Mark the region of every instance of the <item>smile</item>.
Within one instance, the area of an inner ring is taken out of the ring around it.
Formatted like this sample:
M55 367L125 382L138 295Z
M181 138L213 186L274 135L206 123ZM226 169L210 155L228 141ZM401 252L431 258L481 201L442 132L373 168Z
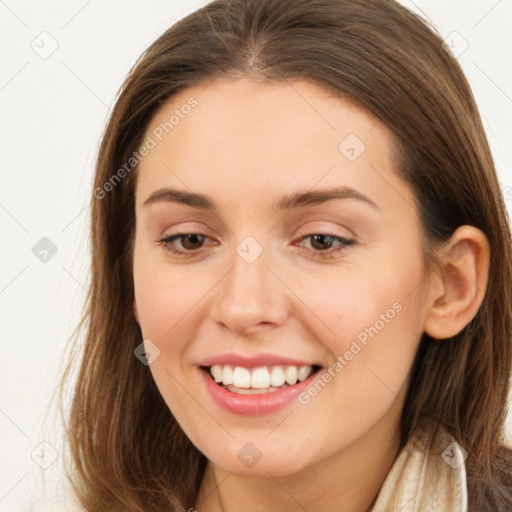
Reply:
M216 405L228 412L237 415L264 415L276 412L296 401L301 392L305 391L322 367L315 365L272 365L247 367L217 363L211 366L198 366L201 387Z
M215 381L226 389L232 392L242 394L259 394L277 391L279 389L297 384L297 382L301 382L320 369L317 365L309 366L284 365L264 366L249 368L241 366L214 364L209 369L210 374Z

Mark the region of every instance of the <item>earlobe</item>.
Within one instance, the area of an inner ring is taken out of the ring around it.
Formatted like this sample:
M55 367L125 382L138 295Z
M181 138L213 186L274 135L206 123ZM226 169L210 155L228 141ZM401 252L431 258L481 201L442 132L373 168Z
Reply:
M489 269L490 255L490 245L484 233L476 227L466 225L458 228L443 249L440 258L440 267L434 276L430 300L424 326L424 332L434 339L444 339L452 337L459 333L475 316L483 301L486 292Z

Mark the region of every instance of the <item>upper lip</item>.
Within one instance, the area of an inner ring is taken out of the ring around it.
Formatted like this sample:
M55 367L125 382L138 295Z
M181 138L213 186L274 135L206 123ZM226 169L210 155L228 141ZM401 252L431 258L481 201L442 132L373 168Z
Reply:
M312 366L322 366L314 362L308 361L301 361L290 357L267 353L263 353L251 355L246 355L231 353L224 353L205 358L197 364L200 366L208 367L217 364L228 364L234 366L238 366L250 368L265 366L281 365Z

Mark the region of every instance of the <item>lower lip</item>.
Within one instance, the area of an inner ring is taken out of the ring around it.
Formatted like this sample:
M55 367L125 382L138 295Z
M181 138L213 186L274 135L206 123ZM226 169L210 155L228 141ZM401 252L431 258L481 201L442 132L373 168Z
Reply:
M298 395L307 389L313 378L317 377L318 372L316 372L303 381L291 386L285 387L272 392L260 394L247 395L229 391L222 386L216 383L206 370L199 368L200 373L208 391L215 403L225 410L232 413L240 415L261 415L273 413L279 410L297 399Z

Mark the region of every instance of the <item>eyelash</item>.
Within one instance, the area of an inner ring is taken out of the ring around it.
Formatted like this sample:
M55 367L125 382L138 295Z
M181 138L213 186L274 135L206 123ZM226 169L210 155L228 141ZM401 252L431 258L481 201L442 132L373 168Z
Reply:
M210 238L206 234L193 232L191 233L178 233L164 237L158 241L158 245L163 246L164 250L169 252L174 255L180 256L185 258L189 258L195 256L199 252L202 247L196 250L183 250L172 248L172 243L176 240L189 235L198 235L202 237ZM312 252L323 258L328 258L333 257L333 253L338 253L346 250L348 246L350 246L356 243L356 239L349 239L330 233L311 233L300 238L301 241L317 235L326 236L338 241L341 245L334 249L329 249L322 251L312 249Z

